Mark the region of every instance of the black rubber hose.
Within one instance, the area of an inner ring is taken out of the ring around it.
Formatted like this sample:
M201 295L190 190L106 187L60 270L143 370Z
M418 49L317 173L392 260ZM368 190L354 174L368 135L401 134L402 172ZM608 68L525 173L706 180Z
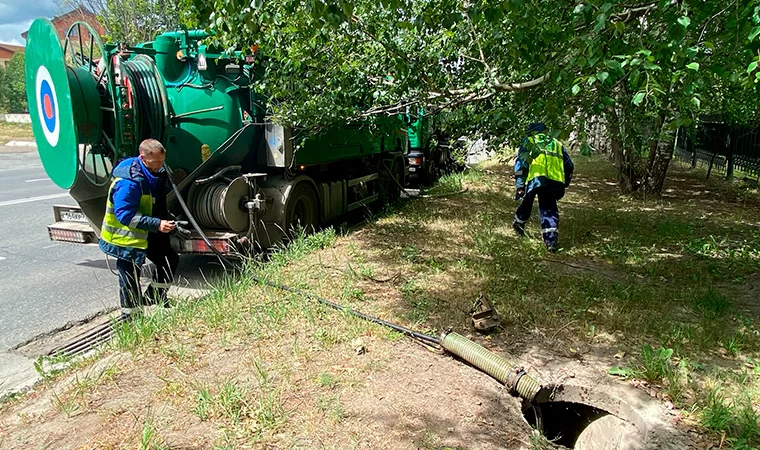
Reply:
M318 296L289 286L271 282L251 275L252 280L258 283L267 285L271 287L303 296L303 297L313 299L327 306L365 320L388 327L408 336L436 345L440 344L439 339L384 320L379 318L367 315ZM169 174L169 181L180 205L187 216L189 221L207 245L219 258L226 267L225 263L230 264L226 259L223 254L216 249L210 242L187 207L170 173Z
M438 338L415 331L410 329L376 317L367 315L347 307L343 306L321 297L289 286L272 282L255 277L250 277L255 281L285 291L295 293L304 297L309 298L336 310L345 312L356 317L387 327L406 335L436 345L440 345L440 341Z
M161 81L156 79L156 75L151 66L140 58L122 62L131 79L137 96L137 104L139 113L138 136L140 141L151 138L160 140L166 125L164 117L165 112L158 84Z
M227 269L229 263L221 252L218 251L211 243L196 221L186 204L174 180L169 168L164 163L164 166L168 174L168 178L176 197L181 207L187 216L189 221L193 227L199 234L209 248L217 255L225 270Z

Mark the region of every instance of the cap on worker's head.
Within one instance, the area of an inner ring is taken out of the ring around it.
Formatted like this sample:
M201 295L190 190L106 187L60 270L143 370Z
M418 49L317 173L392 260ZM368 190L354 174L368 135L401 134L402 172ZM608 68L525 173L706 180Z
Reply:
M529 134L534 133L539 133L543 132L546 128L544 124L540 122L535 122L529 124L527 131Z

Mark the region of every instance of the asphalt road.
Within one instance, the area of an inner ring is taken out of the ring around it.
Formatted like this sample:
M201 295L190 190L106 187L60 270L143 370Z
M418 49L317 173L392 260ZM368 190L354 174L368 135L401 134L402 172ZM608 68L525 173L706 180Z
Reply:
M53 242L49 240L46 226L54 221L52 208L54 204L77 205L66 191L56 186L46 175L35 148L30 151L0 147L0 353L6 352L11 348L36 336L51 331L118 305L117 279L108 268L103 254L95 244L85 245ZM179 274L200 284L202 280L201 270L208 276L215 266L208 258L181 258Z

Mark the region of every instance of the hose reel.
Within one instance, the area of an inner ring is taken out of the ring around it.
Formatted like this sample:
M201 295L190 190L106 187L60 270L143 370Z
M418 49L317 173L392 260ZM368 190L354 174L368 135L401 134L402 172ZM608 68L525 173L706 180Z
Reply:
M155 139L163 143L167 143L170 124L168 97L165 87L154 61L146 55L139 55L130 60L123 60L120 65L124 70L133 87L136 106L135 136L138 143L146 139Z
M249 184L245 177L238 177L231 181L213 181L198 185L194 184L191 188L189 194L189 206L198 222L203 226L213 229L230 229L236 232L244 231L249 225L249 214L244 205L245 200L249 197L250 191Z
M80 173L94 186L102 186L110 183L113 166L124 157L134 156L137 146L143 139L154 138L166 144L169 131L169 110L168 97L162 80L153 60L145 55L123 54L113 47L109 51L103 44L97 32L85 22L76 22L68 29L62 47L57 30L48 19L37 19L32 23L27 39L25 67L28 103L39 154L46 172L60 188L70 189Z

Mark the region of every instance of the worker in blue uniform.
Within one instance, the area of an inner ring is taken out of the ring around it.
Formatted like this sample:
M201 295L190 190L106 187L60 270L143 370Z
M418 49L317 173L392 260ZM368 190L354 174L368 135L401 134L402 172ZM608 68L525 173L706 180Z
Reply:
M167 291L173 279L179 260L177 253L171 248L169 234L176 226L169 216L166 204L167 176L163 167L166 150L158 140L148 139L139 145L139 156L125 159L118 164L113 171L113 180L109 189L99 245L102 251L115 258L118 271L122 319L129 320L145 305L156 304L167 306ZM152 282L143 296L140 287L140 273L146 257L156 265Z
M516 185L516 199L521 202L516 211L513 223L513 229L520 237L525 235L525 225L530 217L535 198L538 197L541 229L544 242L548 251L554 253L559 249L558 240L559 213L557 203L565 194L565 190L570 184L574 169L573 162L561 142L544 133L546 126L542 123L532 123L528 128L528 136L523 140L518 152L515 165Z

